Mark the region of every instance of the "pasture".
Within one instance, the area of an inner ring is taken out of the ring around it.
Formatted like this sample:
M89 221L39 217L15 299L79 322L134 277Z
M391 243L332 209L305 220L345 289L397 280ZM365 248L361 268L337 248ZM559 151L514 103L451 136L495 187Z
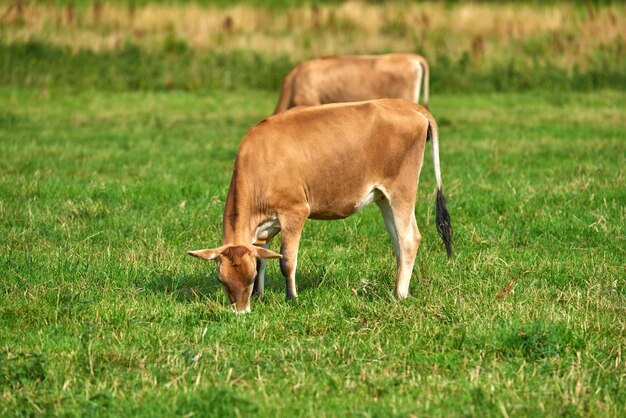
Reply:
M277 95L266 91L191 93L126 92L120 93L53 91L43 98L37 89L0 88L1 204L0 256L2 272L0 384L2 388L2 414L185 415L347 415L551 415L620 416L626 407L623 360L625 299L624 258L625 145L623 135L626 94L613 91L556 94L526 93L433 96L432 109L440 124L443 177L455 232L453 257L448 261L434 227L434 181L430 156L425 157L416 216L423 236L408 300L397 303L392 296L395 271L392 248L377 208L371 207L344 221L307 223L302 240L298 282L301 298L295 303L284 302L284 283L276 262L269 262L266 300L253 302L253 315L231 315L215 274L215 266L186 256L187 249L220 244L222 211L236 147L247 128L271 112Z
M626 9L623 5L470 3L350 2L273 0L268 8L254 0L187 3L175 1L15 1L0 3L0 416L399 416L615 416L626 416L626 177L626 47ZM303 230L297 274L299 300L286 303L283 277L276 261L268 262L265 299L252 301L252 315L233 315L215 273L215 264L190 258L185 251L220 245L222 214L237 146L247 129L273 112L283 76L299 61L330 53L379 53L399 50L424 54L431 64L431 110L439 125L442 176L454 232L452 257L448 259L434 224L434 179L429 143L420 180L416 216L422 237L407 301L393 297L396 267L391 242L375 205L344 221L309 221Z

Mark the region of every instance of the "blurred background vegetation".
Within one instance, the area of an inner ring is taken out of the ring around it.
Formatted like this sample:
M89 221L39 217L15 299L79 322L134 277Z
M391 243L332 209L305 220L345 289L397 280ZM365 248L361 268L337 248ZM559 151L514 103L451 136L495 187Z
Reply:
M108 90L135 90L278 89L284 76L296 62L323 55L414 52L424 55L431 63L433 92L514 91L531 89L552 90L587 90L599 88L626 89L626 6L607 2L447 2L309 1L304 3L294 0L200 1L189 3L180 1L118 0L53 0L45 1L7 0L0 3L0 85L31 86L45 90L56 87L93 88Z

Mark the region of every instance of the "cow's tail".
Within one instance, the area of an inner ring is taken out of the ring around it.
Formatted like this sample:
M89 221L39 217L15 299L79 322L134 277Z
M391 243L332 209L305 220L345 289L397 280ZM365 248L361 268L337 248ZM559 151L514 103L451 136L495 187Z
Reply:
M284 81L282 87L280 96L279 101L275 109L274 114L277 114L285 111L292 107L292 102L294 91L294 80L296 77L298 70L298 66L289 72Z
M419 57L419 62L422 68L423 78L423 85L424 99L423 106L427 109L429 109L429 66L427 61L423 57Z
M453 232L450 217L446 207L446 203L443 191L443 185L441 177L441 173L439 155L439 147L438 128L434 118L427 112L426 116L429 122L427 133L427 140L431 140L432 151L434 170L437 188L436 201L436 228L444 243L449 258L452 253L452 234Z

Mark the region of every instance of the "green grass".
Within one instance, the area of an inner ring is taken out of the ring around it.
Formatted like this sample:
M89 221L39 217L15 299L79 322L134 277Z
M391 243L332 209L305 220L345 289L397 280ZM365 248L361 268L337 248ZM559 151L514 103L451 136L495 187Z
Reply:
M97 53L87 50L72 51L69 47L60 47L36 41L10 44L0 43L0 86L33 87L44 89L53 88L92 89L117 91L140 90L163 91L179 90L199 92L209 90L266 90L274 92L280 89L285 75L297 64L285 55L270 57L251 50L236 50L231 52L194 50L182 39L167 35L159 51L146 51L130 40L117 50ZM443 52L436 54L436 70L431 73L431 83L439 93L480 92L509 92L534 90L566 91L593 91L601 88L626 89L626 56L623 52L626 44L616 42L596 50L591 68L583 68L577 65L571 69L561 68L550 59L551 51L541 51L541 60L526 63L521 57L496 59L478 66L469 53L465 53L457 59ZM549 44L548 39L542 39L540 45Z
M298 274L299 301L287 304L277 262L269 263L267 298L254 304L251 316L230 314L212 264L189 258L185 250L219 245L222 211L236 147L247 128L273 111L277 94L265 91L190 93L76 91L2 87L0 95L0 415L70 415L323 416L351 415L372 416L624 416L626 405L624 357L626 305L625 257L626 145L624 135L626 96L623 92L435 95L431 107L440 124L443 177L455 232L454 257L448 261L434 227L434 182L430 157L426 156L416 214L423 237L408 301L393 300L394 263L391 244L375 206L344 221L308 223L304 231Z
M236 51L232 53L212 52L196 52L190 49L184 41L173 38L166 38L162 52L152 53L144 51L132 43L127 43L119 51L98 53L84 50L73 54L68 48L55 47L44 43L33 42L9 45L0 44L0 85L51 88L93 89L118 91L139 90L179 90L194 91L212 89L279 89L285 75L292 69L292 64L286 57L267 59L256 53L248 51Z

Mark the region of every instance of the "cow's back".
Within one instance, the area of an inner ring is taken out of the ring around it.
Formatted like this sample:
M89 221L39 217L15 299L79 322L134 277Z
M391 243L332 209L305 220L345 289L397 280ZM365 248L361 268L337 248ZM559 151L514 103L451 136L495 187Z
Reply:
M293 101L295 105L308 105L360 101L381 98L400 98L408 100L413 99L416 74L416 61L411 54L391 54L380 56L365 56L331 57L321 58L309 61L300 65L293 85Z

